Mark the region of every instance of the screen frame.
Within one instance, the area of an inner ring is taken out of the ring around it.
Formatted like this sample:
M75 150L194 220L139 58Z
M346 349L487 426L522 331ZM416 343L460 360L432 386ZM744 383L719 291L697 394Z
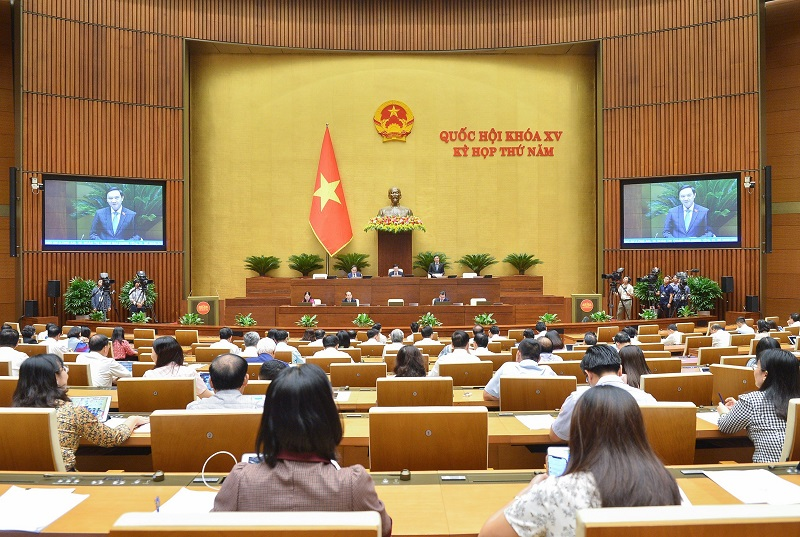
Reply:
M106 244L94 245L59 245L45 244L45 232L47 228L47 218L46 201L42 201L42 222L41 251L71 252L129 252L152 251L167 251L167 181L162 179L153 180L118 177L65 175L53 174L43 174L42 179L44 186L42 193L46 200L48 182L81 183L114 183L123 188L131 185L152 186L159 186L162 190L161 209L162 245L138 245L134 242L122 245L110 245Z
M620 180L619 194L620 206L619 248L626 250L655 250L692 249L724 249L741 248L742 240L742 172L728 172L711 174L664 176L628 179ZM676 240L670 243L650 244L625 244L625 217L627 213L625 205L625 187L631 185L669 183L678 183L692 181L707 181L729 179L735 180L737 193L736 206L737 214L736 218L737 238L736 242L715 242L711 241L703 242L684 241Z

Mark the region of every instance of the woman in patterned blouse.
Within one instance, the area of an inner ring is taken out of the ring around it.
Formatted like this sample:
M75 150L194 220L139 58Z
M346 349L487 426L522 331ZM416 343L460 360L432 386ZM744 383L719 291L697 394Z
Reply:
M60 358L52 354L44 354L31 357L24 361L20 367L18 384L13 397L12 407L23 407L55 408L58 425L58 434L65 466L68 471L75 471L75 452L82 437L102 447L113 447L126 441L137 426L150 422L148 417L130 416L122 425L112 428L98 422L97 418L84 407L74 405L67 396L68 370Z
M717 410L720 414L718 425L720 431L724 433L734 433L745 428L755 447L753 462L760 463L779 462L784 442L789 399L800 397L800 369L797 359L788 351L777 349L769 349L757 356L754 371L754 378L757 391L740 395L738 401L731 397L727 398L724 404L720 403Z
M111 342L112 344L113 358L116 360L138 360L138 351L133 348L125 338L124 328L120 327L116 327L112 332Z
M574 537L576 529L576 511L585 508L672 505L680 504L680 495L676 481L666 469L653 451L646 437L641 410L632 396L622 389L611 386L595 386L585 391L578 400L570 424L570 455L564 474L559 477L540 474L509 504L491 517L483 526L479 536L531 536Z

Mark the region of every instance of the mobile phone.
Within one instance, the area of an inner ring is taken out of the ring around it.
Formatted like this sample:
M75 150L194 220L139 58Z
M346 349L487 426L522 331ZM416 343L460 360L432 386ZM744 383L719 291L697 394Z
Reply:
M550 476L559 476L563 475L566 469L569 458L569 448L562 446L552 446L547 448L547 471Z
M263 458L259 454L255 453L244 453L241 458L241 462L246 462L250 464L257 464L263 462Z

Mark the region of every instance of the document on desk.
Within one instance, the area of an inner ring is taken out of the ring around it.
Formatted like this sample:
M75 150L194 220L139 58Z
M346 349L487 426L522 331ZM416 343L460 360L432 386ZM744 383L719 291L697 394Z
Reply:
M755 504L764 503L772 505L788 505L800 503L800 487L781 478L764 469L756 470L742 470L704 471L705 475L721 487L745 504Z
M170 499L160 506L159 512L164 513L190 514L199 513L206 513L210 512L214 505L214 500L216 496L216 491L194 491L183 487Z
M76 506L88 497L88 495L74 494L74 488L60 489L46 489L36 488L26 489L15 486L11 486L0 498L0 531L15 531L40 532Z
M697 413L697 417L714 425L718 426L719 413L715 411L710 412L701 412Z
M531 430L549 430L552 424L556 420L549 414L529 414L527 415L515 415L516 418L524 425Z
M338 391L340 392L336 392L336 396L335 400L338 402L344 402L349 401L351 393L350 391Z

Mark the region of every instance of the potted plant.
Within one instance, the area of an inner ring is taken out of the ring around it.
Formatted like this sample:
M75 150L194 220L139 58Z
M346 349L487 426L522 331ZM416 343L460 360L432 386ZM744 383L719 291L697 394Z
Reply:
M466 254L460 258L457 262L463 266L467 267L471 272L475 272L480 277L481 272L490 266L499 263L494 257L487 253L480 253L478 254Z
M419 253L414 257L414 261L412 265L412 269L420 269L426 274L431 263L433 263L435 255L440 257L440 263L445 269L449 267L450 264L445 253L437 252L425 251Z
M257 321L253 318L251 313L245 314L239 313L235 315L235 325L242 327L251 327L256 325Z
M422 327L426 326L437 327L443 325L432 313L428 312L421 316L417 322Z
M105 312L101 311L93 311L87 315L81 316L86 318L91 321L98 322L102 322L106 321L106 317Z
M352 266L356 266L358 271L362 273L362 269L370 266L370 264L367 260L370 254L356 253L335 254L334 258L336 261L333 268L348 273L350 272Z
M131 304L129 294L135 283L135 279L131 279L123 284L119 296L120 304L125 310L130 310ZM153 284L148 284L145 289L145 301L144 308L152 308L158 296L154 282Z
M696 313L687 305L679 308L677 312L678 317L687 317L694 316Z
M544 313L539 317L539 321L548 324L556 323L560 322L560 320L557 314L551 313Z
M306 314L301 317L295 324L302 327L313 328L318 325L317 315L310 315Z
M359 327L371 327L375 323L369 316L368 314L364 313L359 313L351 323Z
M657 312L653 309L651 308L647 308L642 310L639 315L643 320L653 320L657 319Z
M303 277L307 277L312 272L323 268L324 266L322 262L323 260L319 255L302 253L302 254L293 255L288 258L290 269L300 272Z
M92 291L96 285L96 281L84 279L79 277L73 277L70 281L64 295L64 311L78 318L85 318L92 312L91 297Z
M179 318L178 322L182 325L200 325L204 324L202 317L196 313L187 313Z
M250 256L245 259L245 269L256 272L261 277L266 276L271 271L278 269L281 263L280 259L274 256Z
M475 324L483 326L491 326L497 323L493 317L493 313L482 313L475 316L474 319Z
M150 322L151 318L147 316L145 312L139 311L141 312L132 313L128 320L132 323L142 324L146 324Z
M510 253L502 261L511 265L518 271L518 275L524 275L527 270L543 262L532 254L522 253Z
M597 311L588 316L594 321L597 322L607 322L613 319L609 314L604 311Z
M634 286L634 295L644 307L650 308L656 305L658 300L657 301L656 291L658 286L654 284L652 285L646 281L639 281Z
M689 288L690 294L689 298L691 306L701 315L709 315L711 310L714 306L716 300L722 297L722 291L719 283L709 278L701 276L695 276L687 278L687 284Z

